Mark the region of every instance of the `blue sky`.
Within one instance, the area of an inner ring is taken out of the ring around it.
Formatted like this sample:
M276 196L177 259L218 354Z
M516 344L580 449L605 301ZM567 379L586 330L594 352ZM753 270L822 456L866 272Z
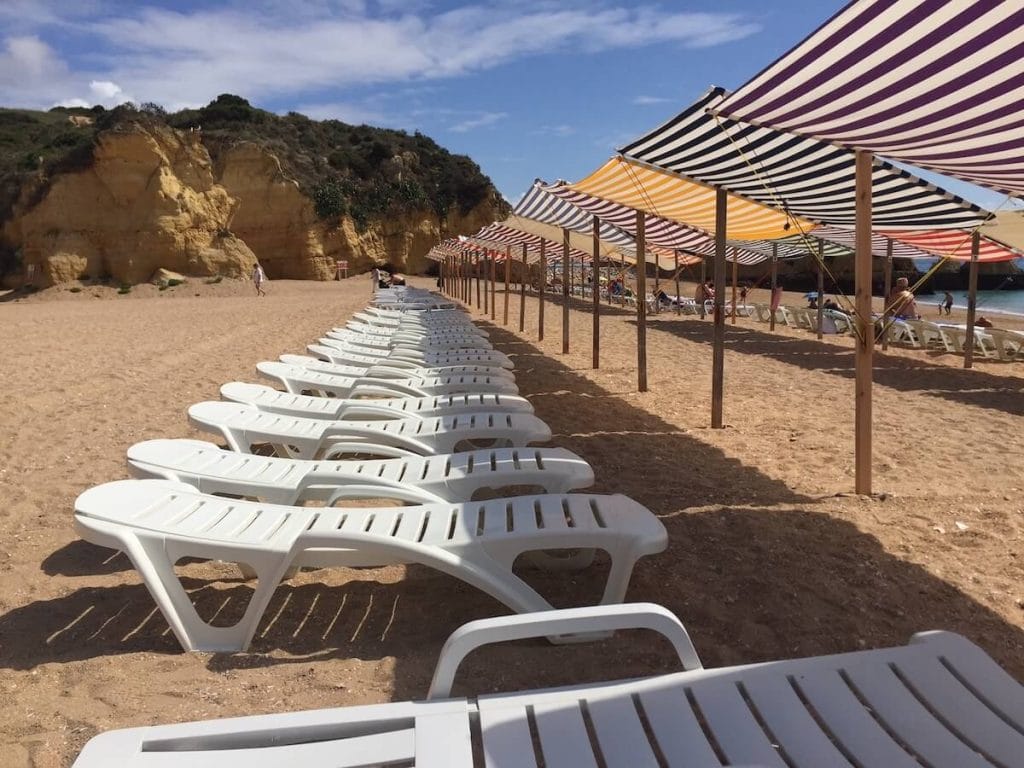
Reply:
M576 180L600 165L622 143L670 117L712 85L736 88L813 30L844 3L825 0L705 0L635 4L625 0L524 0L514 3L474 3L385 0L221 0L217 2L131 2L124 0L0 0L0 105L48 109L56 104L113 105L127 100L158 102L170 110L202 105L224 91L244 96L257 106L280 113L295 110L314 117L422 131L453 151L471 155L513 204L535 178ZM991 208L1003 202L1001 195L943 179L948 189Z

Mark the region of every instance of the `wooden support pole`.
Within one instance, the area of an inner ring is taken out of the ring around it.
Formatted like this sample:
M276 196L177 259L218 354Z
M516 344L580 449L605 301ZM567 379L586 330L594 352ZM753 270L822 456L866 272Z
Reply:
M716 429L723 429L724 375L724 293L726 281L727 192L721 188L716 188L715 248L713 270L714 282L713 342L712 403L711 426Z
M562 354L569 354L569 311L571 272L570 249L570 229L563 229L563 243L562 266L563 277L562 284L563 301L562 310Z
M496 255L493 254L490 262L491 269L490 280L490 290L491 294L490 299L490 318L493 322L496 318L496 276L497 266Z
M675 292L676 296L675 303L675 314L681 315L680 278L679 255L678 250L674 250L675 283Z
M546 249L546 240L541 239L540 244L540 256L539 267L540 273L539 286L540 290L538 314L538 340L543 342L544 336L544 318L547 272Z
M598 369L600 357L600 290L599 275L600 253L600 219L594 215L592 223L593 228L592 245L592 281L591 279L593 310L592 343L592 369Z
M855 239L855 293L858 334L855 356L855 493L869 495L872 491L872 362L874 335L874 326L872 318L872 245L871 237L872 215L872 186L873 158L871 152L857 150L855 154L856 194Z
M887 350L890 333L889 332L891 311L889 306L889 297L892 292L893 262L893 240L887 237L887 246L886 257L883 266L883 318L882 322L884 331L882 338L882 351Z
M522 253L521 251L522 260L520 280L519 330L520 332L524 332L525 324L526 287L529 271L527 258L528 254L528 245L524 242L522 245Z
M700 281L702 286L706 285L707 280L706 273L706 267L707 257L703 255L701 260ZM705 316L705 302L701 301L697 309L699 316L703 320ZM702 290L701 295L704 295Z
M648 391L647 370L646 339L646 272L645 215L643 211L637 211L636 218L636 249L637 261L636 265L637 283L636 297L637 315L637 353L638 375L638 391L643 392Z
M509 297L510 287L511 265L511 244L506 247L505 261L504 282L503 322L503 326L507 326L509 319Z
M468 307L470 304L470 290L471 286L470 263L470 257L467 251L463 256L463 293L462 300Z
M483 287L483 308L484 314L488 314L490 303L489 298L490 288L488 274L489 270L492 275L493 273L493 257L490 256L482 261L484 286ZM490 265L490 271L488 268Z
M474 272L475 272L476 284L476 306L478 310L481 308L481 274L483 270L483 264L482 259L478 256L476 260Z
M732 309L731 324L736 325L737 305L738 275L738 269L737 250L733 248L732 276L731 295L731 303Z
M975 341L975 326L976 300L978 276L978 262L980 250L980 233L977 229L972 233L971 248L971 258L969 272L966 340L964 350L964 368L969 369L973 367L973 360Z
M777 286L778 243L773 242L772 246L771 269L771 275L770 279L771 289L769 308L770 312L769 330L774 332L776 323L776 313L774 304Z
M824 241L819 237L818 242L817 289L818 294L817 305L817 330L816 335L819 340L823 338L823 330L824 280Z

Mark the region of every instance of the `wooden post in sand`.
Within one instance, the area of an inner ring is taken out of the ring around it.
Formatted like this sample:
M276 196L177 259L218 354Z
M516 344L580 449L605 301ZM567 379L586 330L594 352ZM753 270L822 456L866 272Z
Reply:
M823 331L822 327L823 323L824 285L824 240L819 237L818 242L817 289L818 294L817 305L817 331L816 335L819 340L823 338Z
M593 264L591 285L592 289L593 317L592 335L593 339L592 352L592 369L598 369L600 356L600 284L599 279L600 249L600 219L594 215L592 222L593 229L592 238L592 254Z
M468 250L463 256L463 281L462 300L468 307L470 304L471 290L470 257Z
M883 322L882 351L887 350L889 338L890 314L889 300L892 290L893 258L893 240L887 237L887 245L886 256L883 266L883 282L884 286L883 295Z
M490 265L491 266L490 283L490 318L492 322L496 319L496 273L497 267L496 252L492 254Z
M723 429L724 373L724 294L726 279L727 193L723 188L716 188L715 250L713 267L714 283L713 334L712 401L711 427L715 429Z
M675 283L675 291L676 295L675 304L675 314L681 315L680 278L679 255L678 250L674 250Z
M479 255L476 260L475 268L476 286L476 306L478 310L481 308L481 279L484 266L482 258Z
M562 284L563 301L562 312L562 354L569 354L569 308L571 280L570 239L570 230L566 228L563 231L563 243L562 266L563 277Z
M637 354L638 376L638 392L648 392L646 344L646 272L645 213L637 210L636 219L636 247L637 261L636 265L637 283L636 297L637 313Z
M733 248L731 297L731 303L732 309L731 322L732 326L736 324L737 306L738 272L738 266L737 249Z
M507 326L509 319L509 296L510 286L511 264L511 244L506 247L505 261L504 282L503 322L503 326Z
M528 253L528 247L525 241L522 245L522 262L520 280L519 330L522 333L525 327L525 304L526 288L529 272L527 259Z
M976 299L978 275L978 262L980 250L980 233L977 229L972 233L971 246L971 258L969 270L969 277L966 338L964 349L964 368L969 369L973 367L973 361L975 337L975 325Z
M770 277L771 290L769 306L770 312L769 330L774 332L776 323L776 312L773 306L776 293L777 281L778 246L775 241L772 244L771 269L771 279Z
M869 495L872 491L872 360L874 336L871 301L872 293L872 187L873 157L870 151L855 150L855 167L856 212L855 221L855 290L857 333L855 356L855 493Z
M540 241L540 254L539 267L540 275L539 284L540 292L539 297L538 320L538 341L543 341L544 337L544 316L547 273L546 248L546 240L542 238Z
M482 260L482 275L484 284L483 287L483 310L486 315L489 310L489 300L488 267L493 264L493 256L489 254ZM493 275L493 265L490 270Z

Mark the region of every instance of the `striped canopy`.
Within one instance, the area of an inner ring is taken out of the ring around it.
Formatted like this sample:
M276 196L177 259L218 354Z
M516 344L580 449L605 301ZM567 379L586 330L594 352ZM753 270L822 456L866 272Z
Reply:
M715 190L671 174L632 162L616 156L581 181L567 185L571 189L637 209L711 233L715 232ZM795 225L805 232L813 229L814 224L730 194L727 198L727 238L735 240L757 240L785 237L796 232Z
M1024 195L1024 0L854 0L803 41L718 105L716 111L732 118L874 152L1018 196Z
M706 232L648 213L645 220L645 238L652 246L687 252L701 257L714 255L715 250L715 239ZM545 193L572 204L575 208L584 210L588 216L596 215L603 221L608 221L635 237L636 209L576 190L573 185L559 183L541 187ZM773 243L768 241L744 241L728 240L727 261L737 260L742 264L754 264L765 260L773 254ZM800 257L806 252L799 244L781 243L778 249L779 257Z
M921 249L931 255L943 257L957 261L971 261L971 233L959 231L940 231L906 232L883 233L899 238L903 242ZM1022 255L988 238L981 236L978 262L1001 262L1020 258Z
M527 246L528 262L538 261L540 257L540 246L543 241L546 256L549 260L560 257L562 253L562 243L546 237L526 232L521 229L502 223L491 223L468 238L469 242L492 248L500 248L504 257L504 246L513 246L513 257L520 256L523 243ZM590 261L591 255L576 248L570 248L570 258L577 260ZM518 249L519 253L514 252Z
M553 193L549 186L538 180L532 186L513 211L513 216L529 219L586 234L592 233L592 223L595 213ZM604 210L605 215L599 216L601 241L613 244L627 254L635 257L635 233L636 211L618 204L600 201L614 210ZM675 240L651 234L652 226L660 232L668 227L690 235L693 230L686 230L680 225L652 216L646 229L647 235L645 240L646 250L655 257L646 259L664 269L673 268L675 261L676 251L680 249L693 251ZM682 252L679 256L679 264L700 263L701 257ZM707 239L706 235L700 234L701 242Z
M714 88L674 118L619 150L626 156L773 207L780 208L815 222L852 227L855 220L855 177L854 152L819 141L714 116L706 111L720 106L727 93L723 88ZM879 229L923 229L975 227L983 218L980 208L921 180L887 162L876 160L873 172L873 222Z

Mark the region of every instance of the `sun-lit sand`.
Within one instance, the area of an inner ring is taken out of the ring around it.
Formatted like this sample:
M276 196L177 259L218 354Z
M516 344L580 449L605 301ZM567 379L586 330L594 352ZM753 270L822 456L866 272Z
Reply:
M903 643L918 629L958 630L979 643L1019 679L1024 678L1024 501L1024 364L980 363L967 372L953 356L896 349L875 358L875 500L853 497L852 342L741 320L727 329L725 430L710 430L711 322L664 312L649 327L650 392L636 393L634 315L615 307L602 318L601 368L591 370L591 318L581 301L571 313L571 351L561 355L561 307L548 303L545 341L537 343L536 298L528 297L525 333L518 333L519 295L512 295L509 327L502 327L502 294L491 340L516 360L518 385L555 433L553 444L573 449L594 465L600 492L626 492L661 516L672 539L666 553L640 561L629 598L662 603L683 618L707 666ZM0 303L0 667L0 763L11 768L68 766L86 740L101 730L145 724L422 697L444 638L462 622L507 612L502 605L454 579L418 567L307 572L281 586L249 653L183 654L125 556L80 542L72 529L73 498L91 484L125 477L124 450L135 441L157 437L203 437L187 424L185 409L196 400L216 399L222 382L255 379L255 363L302 348L367 303L370 280L362 276L340 283L270 282L266 298L256 299L249 283L189 284L160 292L145 286L124 297L109 289L53 292ZM469 658L455 688L461 694L674 670L668 647L646 634L625 633L603 644L554 647L541 640L487 649ZM251 590L221 565L191 565L185 582L203 612L235 611ZM557 606L591 600L598 582L585 573L529 575Z

